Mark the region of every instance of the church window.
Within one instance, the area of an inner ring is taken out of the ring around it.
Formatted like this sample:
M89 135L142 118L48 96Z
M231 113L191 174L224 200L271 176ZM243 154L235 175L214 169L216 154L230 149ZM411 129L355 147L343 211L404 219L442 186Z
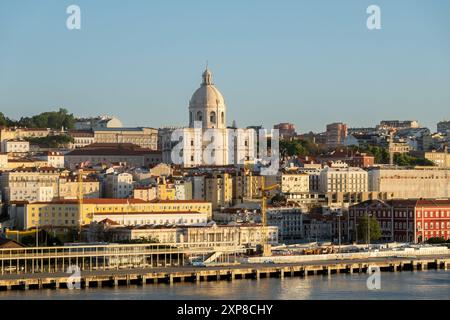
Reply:
M200 111L199 111L197 113L196 119L197 117L197 121L202 121L203 120L202 116L202 112Z
M214 111L210 113L210 122L212 123L216 123L216 114Z

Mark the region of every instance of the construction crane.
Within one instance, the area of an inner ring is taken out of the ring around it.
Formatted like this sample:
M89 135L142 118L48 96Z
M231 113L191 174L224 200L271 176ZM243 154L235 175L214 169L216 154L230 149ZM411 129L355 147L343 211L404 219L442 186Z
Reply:
M390 166L393 166L394 162L394 153L397 151L395 146L394 139L394 134L396 133L396 129L393 129L389 130L389 141L388 145L389 157L389 162Z
M266 256L271 256L271 247L269 243L268 242L268 238L267 225L268 227L267 218L267 197L266 193L271 191L279 187L279 184L272 185L267 187L265 187L265 178L266 177L262 176L261 183L261 210L262 224L261 241L261 245L263 253L263 256L268 257Z

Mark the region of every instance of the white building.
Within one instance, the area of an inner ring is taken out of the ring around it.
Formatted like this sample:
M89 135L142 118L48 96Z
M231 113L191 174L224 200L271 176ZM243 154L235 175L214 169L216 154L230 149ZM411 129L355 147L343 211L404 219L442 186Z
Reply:
M360 168L354 167L339 167L335 168L331 167L326 167L320 172L319 183L319 188L320 192L324 193L335 192L368 192L368 172Z
M389 193L392 197L399 198L446 198L450 197L450 169L446 168L432 167L417 167L413 169L395 168L389 168L375 168L369 171L369 186L370 191L383 192Z
M64 168L64 154L61 152L51 151L47 151L49 152L46 152L42 155L37 158L44 160L45 161L46 161L49 167L58 168Z
M192 182L192 198L196 200L204 200L205 198L205 176L203 175L195 175L187 178Z
M176 180L175 183L175 199L178 200L191 200L192 198L192 183L193 182L189 181Z
M284 193L289 194L302 193L309 192L310 182L310 178L308 174L304 173L282 173L281 178L281 192Z
M180 129L172 130L167 130L162 133L162 140L161 145L163 153L163 162L168 163L174 163L189 167L201 165L224 165L242 163L246 160L250 161L254 160L255 154L256 137L254 129L227 129L225 100L220 92L214 85L212 81L212 74L207 68L203 74L203 81L199 89L196 90L191 99L189 105L189 127Z
M1 152L10 153L26 153L30 151L30 145L29 141L19 140L3 140L1 143Z
M107 175L106 180L106 198L126 198L130 197L133 193L133 176L129 173L116 173Z
M106 219L113 221L122 225L134 226L141 225L205 225L207 222L207 213L203 213L190 211L180 211L176 212L97 212L93 214L93 222L99 222Z
M42 168L38 169L34 168L22 168L4 172L0 175L0 185L4 201L50 201L58 192L59 172L53 168Z
M8 165L8 154L6 153L0 153L0 169L6 168Z
M117 118L110 116L105 115L103 116L89 118L77 119L75 123L75 129L78 130L89 130L103 128L119 128L123 126L121 121Z

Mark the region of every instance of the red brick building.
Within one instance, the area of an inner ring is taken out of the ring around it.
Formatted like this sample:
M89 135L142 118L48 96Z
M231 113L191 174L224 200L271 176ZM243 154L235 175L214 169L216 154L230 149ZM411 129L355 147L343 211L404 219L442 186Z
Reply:
M374 160L375 160L374 156L366 154L367 153L360 153L362 154L357 154L353 156L351 160L352 160L351 166L363 168L367 168L375 166L374 165Z
M398 241L419 243L434 237L441 237L445 239L450 239L450 200L428 199L408 199L406 200L390 200L386 201L376 200L369 200L353 206L349 207L349 219L347 229L347 233L352 241L357 241L355 227L360 219L367 214L376 218L380 225L382 233L381 241Z

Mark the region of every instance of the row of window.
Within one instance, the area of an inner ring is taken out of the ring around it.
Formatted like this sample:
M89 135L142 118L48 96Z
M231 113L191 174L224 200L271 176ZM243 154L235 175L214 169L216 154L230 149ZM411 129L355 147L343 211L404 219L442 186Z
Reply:
M442 211L438 211L434 213L433 211L427 212L429 211L424 211L424 216L425 218L429 217L432 218L435 216L436 218L443 217L450 217L450 211L445 211L447 212ZM418 211L417 214L418 217L421 218L421 211Z
M439 225L440 227L440 229L446 229L444 228L450 229L450 222L440 222L442 223L436 222L437 223L429 222L431 223L425 222L424 224L424 228L425 230L430 229L439 229ZM417 225L420 230L422 226L422 223L420 222L418 222Z

